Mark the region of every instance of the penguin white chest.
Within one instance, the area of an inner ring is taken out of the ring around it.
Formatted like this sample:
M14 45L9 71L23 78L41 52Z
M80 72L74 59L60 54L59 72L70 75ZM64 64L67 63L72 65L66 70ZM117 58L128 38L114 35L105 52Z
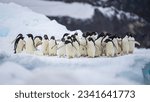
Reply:
M87 50L88 57L90 57L94 58L95 56L95 46L93 42L91 40L89 43L88 41Z
M64 57L66 54L66 47L64 43L65 42L60 41L59 43L58 41L57 49L58 47L57 51L57 55L60 57Z
M66 45L66 54L67 58L73 58L74 56L74 49L71 43L70 43Z
M129 43L128 38L123 38L122 43L122 49L124 54L128 54L129 52Z
M47 40L43 40L42 47L43 56L44 55L48 55L49 53L49 41Z
M16 52L17 53L21 53L22 52L24 47L25 47L25 41L21 39L20 39L17 45Z
M106 56L109 57L113 57L115 53L114 48L114 46L112 42L108 42L107 44L106 42Z
M57 49L56 51L57 46L55 42L55 40L50 40L49 43L49 55L55 56L57 53Z
M30 38L28 38L26 42L26 52L30 54L33 54L34 52L34 44L32 39Z

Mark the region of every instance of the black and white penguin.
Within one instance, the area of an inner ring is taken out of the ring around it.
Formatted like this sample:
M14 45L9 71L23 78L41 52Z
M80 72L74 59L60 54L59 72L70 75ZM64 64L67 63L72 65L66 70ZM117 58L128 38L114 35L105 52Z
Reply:
M65 57L66 53L65 40L64 38L61 38L61 41L56 42L58 43L57 46L57 53L58 57Z
M95 43L93 39L94 38L89 37L87 41L87 51L88 57L94 58L95 56L95 49L96 51L95 47Z
M40 45L42 44L42 37L40 36L35 36L34 39L34 43L36 48Z
M135 44L136 44L140 46L140 43L134 40L136 39L134 38L132 33L128 33L128 37L129 45L129 53L133 53L135 48Z
M67 40L67 38L70 34L69 33L65 33L62 38L66 40Z
M33 54L35 50L34 42L33 35L31 34L27 34L27 38L28 37L26 41L26 53L31 54Z
M49 43L49 55L52 56L56 56L57 54L57 44L54 36L51 36Z
M22 52L24 47L25 47L25 43L24 38L22 34L20 34L16 37L14 45L14 53L21 53Z
M118 56L118 49L119 45L118 44L117 35L116 34L111 36L108 38L112 39L112 40L114 47L115 51L115 55Z
M106 46L105 53L107 57L113 57L115 53L115 51L112 39L107 39L105 40Z
M123 54L128 54L129 52L129 41L128 37L129 39L128 35L125 35L122 40L122 48Z
M47 35L45 33L44 38L42 42L42 51L43 55L48 55L49 53L49 39Z
M81 38L79 39L80 45L80 52L81 56L87 56L87 44L86 37L85 33L83 33Z
M76 39L75 35L72 35L72 43L75 48L74 47L74 52L76 57L80 57L81 56L80 51L80 44L78 40Z
M67 58L74 58L75 57L74 48L74 47L71 41L70 40L66 40L65 42L66 54Z
M104 36L104 35L103 31L102 33L98 34L97 38L95 40L96 49L95 56L97 57L102 55L102 49L103 51L101 42Z

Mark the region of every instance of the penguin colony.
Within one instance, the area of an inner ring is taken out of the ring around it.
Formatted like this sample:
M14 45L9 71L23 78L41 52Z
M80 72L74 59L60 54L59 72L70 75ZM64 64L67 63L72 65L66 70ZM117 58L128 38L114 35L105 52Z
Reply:
M14 53L20 53L23 51L24 51L29 54L35 54L35 51L37 51L38 46L41 46L41 50L40 51L42 56L54 56L72 58L78 57L84 56L82 57L87 57L91 58L103 56L112 57L124 55L131 53L133 53L135 48L135 44L136 44L140 45L134 38L132 33L126 33L124 37L119 37L119 36L108 33L105 33L103 32L99 34L96 32L85 32L87 33L83 33L82 36L79 36L78 33L73 34L65 33L60 40L56 40L54 36L51 36L50 39L46 33L43 37L39 36L35 36L34 38L32 34L27 34L27 38L25 42L23 35L24 34L19 34L14 41Z

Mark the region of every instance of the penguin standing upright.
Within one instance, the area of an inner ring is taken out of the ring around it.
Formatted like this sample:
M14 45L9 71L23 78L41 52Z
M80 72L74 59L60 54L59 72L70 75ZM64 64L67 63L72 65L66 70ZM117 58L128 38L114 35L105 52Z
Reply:
M42 37L40 36L35 36L34 39L34 43L36 48L40 45L42 44Z
M72 43L75 48L74 47L74 52L76 57L80 57L81 56L80 51L80 43L79 42L73 34L72 36Z
M114 45L115 55L118 56L118 43L117 36L115 35L108 37L111 38Z
M24 38L22 34L20 34L16 37L14 45L14 53L21 53L22 52L24 47L25 47L25 43Z
M87 43L86 38L83 33L82 36L79 40L80 44L80 52L81 56L87 56Z
M49 53L49 39L47 35L44 35L44 38L42 42L42 49L43 55L48 55Z
M95 40L96 49L95 56L97 57L102 55L102 46L101 42L103 37L103 33L99 34L98 34L97 38Z
M118 55L122 55L122 38L118 36L117 38L118 46L118 52L117 50L118 54Z
M125 36L122 40L122 48L123 54L128 54L129 52L129 43L128 36L126 34Z
M28 37L26 41L26 53L31 54L33 54L35 50L34 42L33 37L33 35L31 34L27 34Z
M88 57L94 58L95 56L95 43L93 39L94 38L89 37L87 41L87 51Z
M61 41L58 41L57 50L57 55L60 57L65 57L66 53L65 40L66 39L62 38Z
M67 58L74 58L75 56L74 51L74 47L71 41L70 40L66 40L65 42L66 50L66 54Z
M56 56L57 54L57 44L54 36L51 36L49 43L49 55L52 56Z
M107 57L113 57L115 53L115 51L112 39L106 39L105 42L106 44L106 48L105 53Z
M129 53L133 53L135 48L135 44L139 45L140 47L140 43L136 41L135 40L135 39L131 33L127 35L130 37L128 37L129 43Z

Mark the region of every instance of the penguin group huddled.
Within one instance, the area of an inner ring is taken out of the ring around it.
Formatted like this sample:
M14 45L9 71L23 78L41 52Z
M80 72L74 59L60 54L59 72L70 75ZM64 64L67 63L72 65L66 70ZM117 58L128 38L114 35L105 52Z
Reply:
M35 54L35 51L37 51L39 46L41 46L41 50L40 51L41 55L46 56L54 56L71 58L80 57L87 57L91 58L103 56L112 57L124 55L131 53L133 53L135 48L135 44L136 44L140 45L134 38L132 33L126 33L124 37L120 37L114 34L107 33L101 32L102 33L92 32L86 32L79 36L77 32L73 34L65 33L60 40L56 40L55 37L56 36L51 36L50 39L46 33L43 37L39 36L35 36L34 38L32 34L27 34L27 38L25 41L23 34L18 34L18 35L14 41L14 53L20 53L23 51L29 54Z

